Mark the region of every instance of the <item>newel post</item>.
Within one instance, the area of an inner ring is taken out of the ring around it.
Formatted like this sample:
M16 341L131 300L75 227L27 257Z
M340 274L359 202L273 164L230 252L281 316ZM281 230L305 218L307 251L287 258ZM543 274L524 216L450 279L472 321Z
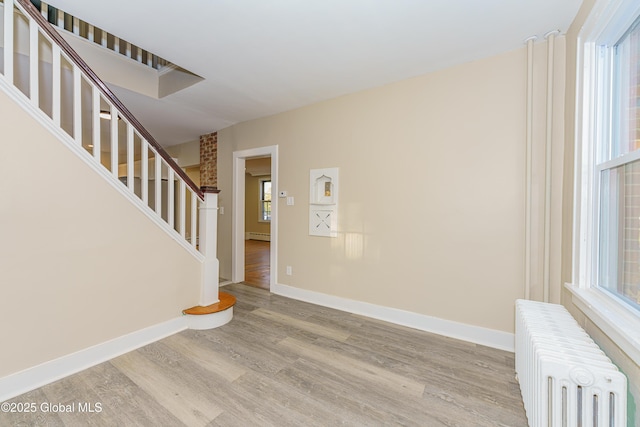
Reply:
M207 306L219 302L219 262L217 258L217 226L218 204L218 195L219 191L216 187L202 186L202 190L204 194L204 203L201 204L199 214L199 243L200 251L205 257L203 268L200 306Z

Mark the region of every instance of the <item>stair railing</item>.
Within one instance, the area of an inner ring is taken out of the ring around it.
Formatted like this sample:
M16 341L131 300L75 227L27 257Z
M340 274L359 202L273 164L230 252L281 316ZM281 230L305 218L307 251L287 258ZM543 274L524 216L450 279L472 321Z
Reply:
M141 208L176 239L204 260L217 263L215 249L217 217L210 214L205 215L213 224L198 224L198 210L217 211L217 188L201 191L144 127L28 0L3 0L3 29L4 45L2 74L7 85L17 87L28 103L45 114L39 115L53 123L53 128L60 128L65 143L86 149L85 160L92 161L97 169L103 168L103 175L112 175L120 189L142 202ZM210 298L203 298L204 302L217 301L217 294L210 291ZM217 291L217 269L208 272L209 280L214 276ZM198 252L199 239L208 242ZM209 236L198 235L198 227L202 233L206 229ZM52 87L44 87L49 78L53 82ZM104 150L109 144L110 152Z
M144 49L114 35L81 19L39 0L32 0L31 2L40 12L50 24L58 28L72 33L89 41L97 44L157 70L161 70L164 66L174 66L172 63Z

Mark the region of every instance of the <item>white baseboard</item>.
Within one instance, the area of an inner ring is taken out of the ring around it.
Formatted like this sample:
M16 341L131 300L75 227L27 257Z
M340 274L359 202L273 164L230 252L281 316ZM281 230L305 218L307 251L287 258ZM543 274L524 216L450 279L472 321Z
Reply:
M56 359L44 363L14 374L0 378L0 402L2 402L96 365L186 329L188 326L184 315L174 319L137 331Z
M281 284L277 284L271 287L272 293L307 302L377 319L404 326L482 345L514 353L514 334L466 324L402 310L334 296Z
M106 361L186 329L188 325L185 316L177 318L149 327L47 362L0 379L0 402L2 402ZM348 299L293 287L277 283L271 289L272 293L308 302L413 328L512 352L514 351L514 335L510 333L464 324L406 311Z

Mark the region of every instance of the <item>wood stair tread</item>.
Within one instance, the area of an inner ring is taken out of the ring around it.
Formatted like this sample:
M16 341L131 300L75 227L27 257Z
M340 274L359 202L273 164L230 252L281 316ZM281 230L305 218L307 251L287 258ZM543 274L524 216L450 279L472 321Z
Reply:
M195 306L185 310L183 310L183 314L190 315L204 315L211 314L223 311L228 309L236 304L236 299L233 295L220 291L219 294L219 302L206 306Z

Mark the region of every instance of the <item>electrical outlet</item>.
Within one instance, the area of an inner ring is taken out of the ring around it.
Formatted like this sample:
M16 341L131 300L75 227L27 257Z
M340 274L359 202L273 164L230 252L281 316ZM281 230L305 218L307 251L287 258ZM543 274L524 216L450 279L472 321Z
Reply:
M291 276L292 274L292 266L286 266L286 275Z

